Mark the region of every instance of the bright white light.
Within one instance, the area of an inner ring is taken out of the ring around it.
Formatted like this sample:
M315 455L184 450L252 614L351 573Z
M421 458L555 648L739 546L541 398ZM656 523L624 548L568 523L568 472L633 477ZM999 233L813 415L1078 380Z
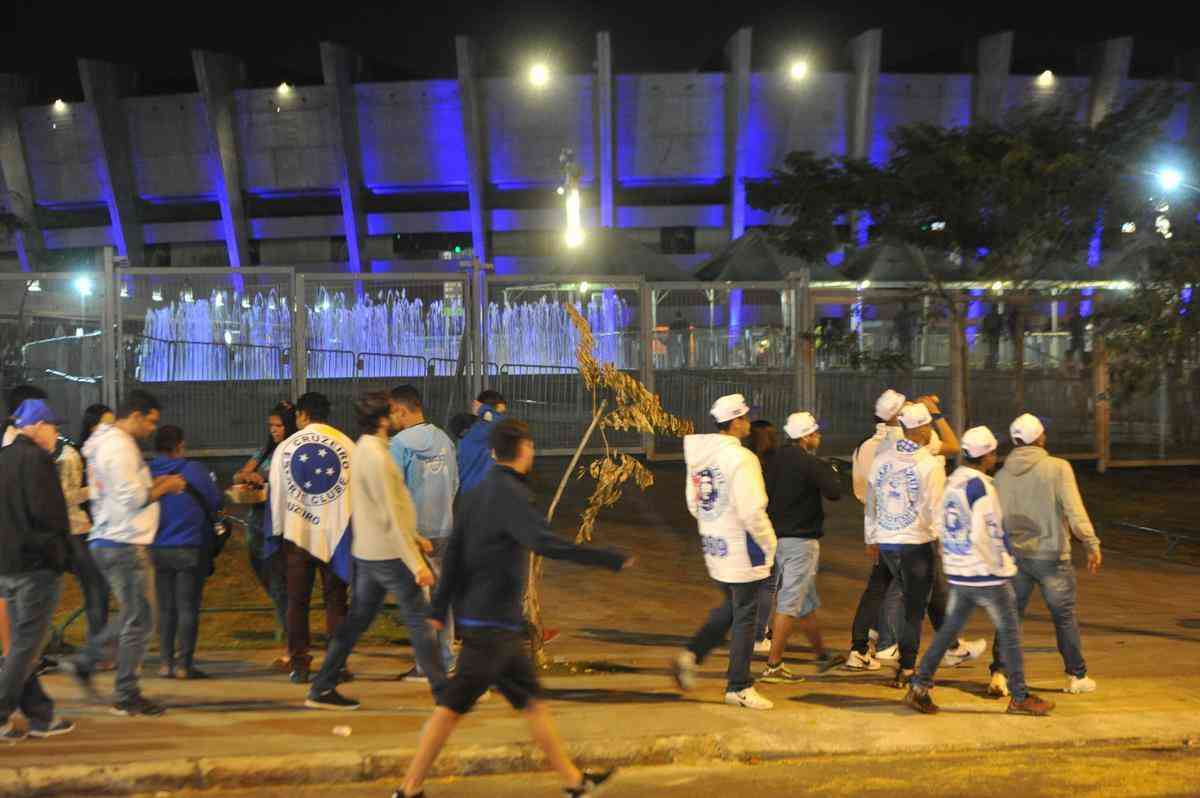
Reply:
M84 327L77 327L75 330L75 337L84 337Z
M556 189L556 193L560 196L561 196L565 194L565 188L562 186L558 186Z
M74 280L74 286L81 296L86 297L91 295L93 290L93 283L91 279L82 275Z
M189 303L194 302L194 293L190 287L185 287L182 293L182 298L184 302Z
M1053 72L1047 69L1040 74L1036 79L1037 85L1041 87L1049 87L1053 85L1055 81L1055 76Z
M281 82L279 85L277 90L280 95L287 95L291 93L292 87L286 82Z
M224 299L223 294L219 292L215 294L214 303L215 307L222 307L224 304Z
M1134 286L1132 282L1126 281L1120 281L1115 285L1118 290L1126 291L1131 290Z
M573 188L567 193L565 202L566 216L566 234L565 238L566 244L569 248L575 248L583 244L584 236L581 215L581 197L578 188Z
M321 310L324 311L328 311L330 308L330 304L328 300L325 300L321 305Z
M931 223L931 229L934 231L944 231L946 226L946 221L935 221Z
M549 84L551 75L549 67L544 62L538 62L531 66L529 72L529 80L532 86L539 89L546 87Z
M120 289L120 297L124 299L125 298L129 298L130 295L128 286L122 285Z
M802 60L796 60L791 65L789 69L789 76L794 81L802 81L807 77L808 71L808 65L806 61Z
M243 297L241 301L241 305L243 309L251 309L251 300L247 297Z
M163 300L161 289L153 289L152 294L152 301L158 302L162 302Z
M585 282L581 282L579 287L580 293L585 294L589 291L590 286L588 282L584 281Z
M1003 283L1000 281L995 281L991 287L993 292L1000 293L1003 289Z
M33 280L28 283L27 287L27 291L31 293L41 292L42 290L39 280Z
M1123 224L1121 229L1123 234L1131 234L1136 233L1136 223L1131 221Z
M53 108L56 113L64 113L67 109L67 104L61 99L56 99L53 104Z
M232 334L228 329L224 333L224 341L226 345L232 344Z
M859 291L863 291L867 289L871 286L871 280L864 280L859 283L857 287Z
M1183 176L1181 172L1175 169L1168 168L1158 172L1158 177L1161 187L1167 191L1172 191L1179 187L1183 181Z

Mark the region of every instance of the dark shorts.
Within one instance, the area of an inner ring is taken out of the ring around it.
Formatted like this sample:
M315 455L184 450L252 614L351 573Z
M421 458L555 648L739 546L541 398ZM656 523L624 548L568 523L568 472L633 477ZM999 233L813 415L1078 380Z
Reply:
M522 633L501 629L461 628L463 642L457 661L457 670L438 699L437 704L459 714L466 714L488 689L494 687L501 693L514 709L522 710L541 694L541 687L529 654L528 640Z

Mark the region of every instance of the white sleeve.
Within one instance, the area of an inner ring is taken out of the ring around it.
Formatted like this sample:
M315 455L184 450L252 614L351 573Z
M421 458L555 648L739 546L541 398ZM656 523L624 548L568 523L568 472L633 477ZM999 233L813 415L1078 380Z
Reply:
M972 510L971 525L971 533L973 540L973 548L988 567L989 573L998 574L1004 566L1003 557L1005 547L1001 513L998 500L990 489L984 496L977 500Z
M287 440L277 446L275 453L271 460L268 482L268 498L271 521L271 529L269 534L273 537L283 536L287 509L286 493L283 487L283 465L282 450Z
M876 545L876 504L877 498L869 470L865 480L864 519L864 540L867 545Z
M699 519L698 507L699 503L698 501L697 488L685 464L685 500L686 506L690 514L695 518Z
M854 452L852 459L852 484L854 494L860 503L866 504L869 474L873 457L878 445L874 439L865 440Z
M124 518L130 518L149 503L150 494L141 472L145 465L140 451L134 444L115 446L116 451L112 453L109 487L116 502L122 509Z
M746 450L743 454L733 476L733 494L735 511L742 525L762 550L768 563L774 560L777 542L775 531L767 513L768 498L765 487L760 463L754 454Z
M383 495L371 497L377 501L382 501L387 507L392 534L394 534L404 563L415 576L425 565L425 560L415 540L416 528L416 515L415 506L406 485L402 472L390 456L385 455L382 463L378 464L379 470L361 483L370 487L369 494L377 485L383 488Z
M935 536L939 534L941 519L942 500L946 484L945 461L943 457L938 456L932 458L933 462L928 466L924 479L924 501L922 509L923 519Z

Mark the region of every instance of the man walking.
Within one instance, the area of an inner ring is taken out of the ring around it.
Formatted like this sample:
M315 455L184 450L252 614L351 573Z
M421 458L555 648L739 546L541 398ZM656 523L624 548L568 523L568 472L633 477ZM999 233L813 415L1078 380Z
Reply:
M490 437L495 464L477 488L465 496L445 555L444 570L434 597L433 625L442 625L453 605L464 637L456 672L437 699L438 706L425 728L402 785L392 798L423 796L423 782L441 750L462 717L490 687L495 687L515 709L524 713L534 739L563 783L563 795L572 798L595 794L613 772L580 771L568 757L541 694L541 688L529 652L522 607L530 550L542 556L619 571L632 561L618 552L567 543L554 535L543 515L535 509L527 480L536 456L529 427L513 418L496 423Z
M824 516L822 498L832 501L841 499L841 484L837 472L826 462L815 457L821 442L820 428L815 418L805 411L790 415L783 429L790 442L777 450L768 461L764 476L769 499L768 514L778 540L775 562L780 580L770 655L760 680L769 684L800 681L782 661L793 625L799 626L815 652L819 670L823 672L843 662L826 651L816 613L820 605L816 584Z
M296 409L298 431L281 443L272 458L269 485L272 542L278 543L284 558L288 599L287 634L292 683L301 684L309 682L312 658L310 654L311 637L309 619L312 592L317 574L321 576L328 637L331 641L347 614L347 586L351 578L351 460L355 446L345 434L326 423L332 406L324 394L309 392L299 398ZM343 668L338 677L347 681L351 675Z
M390 396L391 422L395 433L390 442L391 456L400 469L416 510L416 533L433 545L429 556L436 578L441 572L444 553L453 525L453 506L459 483L454 444L441 429L426 420L420 393L411 385L402 385L393 389ZM438 643L444 669L450 670L454 664L451 644L455 636L451 614L447 619L446 628L438 632ZM425 676L419 665L411 673L417 676Z
M371 392L356 403L356 415L361 434L353 450L350 495L355 528L352 544L354 563L354 600L347 620L338 627L332 639L325 660L310 689L305 706L319 709L354 710L360 703L339 694L335 689L349 654L375 618L388 592L394 594L403 612L416 660L427 675L435 698L445 688L446 674L429 624L430 605L422 590L434 584L434 575L423 557L433 546L416 532L416 513L403 476L388 452L391 408L386 392Z
M62 575L69 565L70 527L65 500L51 455L58 441L58 420L43 399L24 400L14 413L11 428L15 430L12 442L0 451L0 549L0 596L6 600L12 631L11 648L0 666L0 741L12 742L26 737L42 738L69 733L75 725L68 720L54 717L54 703L41 687L36 667L48 637L52 617L60 600ZM19 731L11 722L11 714L19 709L28 723L27 731Z
M698 520L698 529L709 574L722 590L723 600L687 646L671 663L673 676L680 689L687 692L695 687L697 667L712 650L722 643L732 626L725 703L760 710L772 709L773 704L754 689L750 666L754 643L758 591L770 574L777 547L775 532L767 512L768 500L758 457L741 443L750 434L749 409L741 393L720 397L710 409L718 430L716 434L697 434L684 437L684 450L688 476L685 496L689 512Z
M996 648L1008 668L1013 696L1006 711L1010 714L1047 715L1055 705L1029 693L1025 683L1016 596L1010 581L1018 570L1009 552L1000 504L989 474L995 468L997 440L987 427L975 427L963 435L964 462L949 478L936 521L949 589L947 616L922 660L904 700L905 704L922 713L932 714L938 711L930 695L937 667L976 607L983 607L995 625L997 632Z
M88 466L92 498L93 527L89 537L90 552L121 607L118 616L98 635L89 639L82 653L63 663L90 696L96 696L91 679L98 663L115 658L117 665L113 714L157 716L166 712L164 706L141 695L139 675L154 626L154 571L149 551L159 528L161 496L182 493L186 488L186 481L179 473L153 478L137 442L152 437L160 419L160 403L146 391L134 390L119 404L115 424L98 427L85 444L83 454Z
M1015 448L995 477L995 485L1005 517L1017 567L1013 582L1019 611L1022 618L1035 587L1039 588L1054 623L1058 649L1064 663L1066 674L1065 692L1076 694L1095 691L1097 684L1087 674L1076 610L1076 576L1071 560L1071 534L1087 547L1087 566L1090 573L1096 574L1102 565L1101 545L1082 501L1072 467L1066 460L1050 456L1046 449L1046 432L1043 424L1036 416L1026 413L1014 420L1010 432ZM1006 695L1013 689L999 652L995 652L989 693L996 696Z

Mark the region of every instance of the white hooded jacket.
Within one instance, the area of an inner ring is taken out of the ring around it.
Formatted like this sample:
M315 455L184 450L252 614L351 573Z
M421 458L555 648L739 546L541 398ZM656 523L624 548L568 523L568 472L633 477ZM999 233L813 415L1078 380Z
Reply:
M864 518L864 535L867 545L925 544L934 540L945 482L945 458L931 453L929 449L904 437L894 443L888 442L880 445L869 473Z
M942 511L937 523L943 558L943 567L948 583L975 586L1001 585L1016 574L1017 570L1003 523L1003 516L999 499L991 478L978 470L967 466L960 466L950 477L946 485L942 503Z
M684 450L688 477L684 492L688 510L697 520L707 567L712 578L723 583L743 583L761 580L769 577L777 544L774 530L766 511L768 503L761 467L757 457L732 436L721 434L699 434L684 437Z
M877 452L882 445L891 444L904 437L903 430L900 426L891 426L877 422L875 434L861 443L854 451L852 457L852 483L854 494L859 501L865 504L868 478ZM931 431L931 441L925 448L934 456L941 453L941 440L935 431Z

